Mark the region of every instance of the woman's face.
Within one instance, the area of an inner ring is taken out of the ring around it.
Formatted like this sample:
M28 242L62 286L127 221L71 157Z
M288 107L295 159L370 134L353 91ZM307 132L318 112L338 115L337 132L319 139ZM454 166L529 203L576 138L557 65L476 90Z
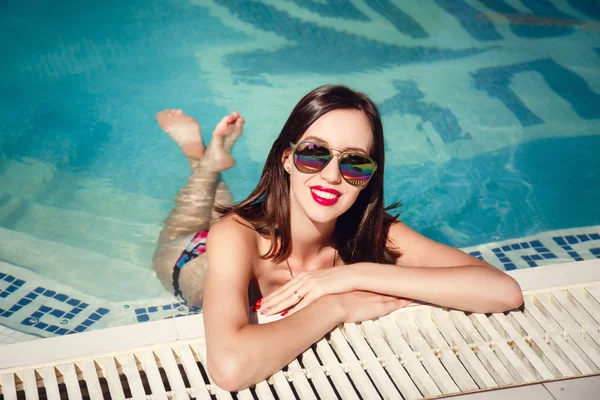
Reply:
M338 163L338 157L341 152L348 150L369 155L373 145L373 136L368 117L360 110L335 110L325 114L315 121L298 141L310 140L324 144L331 148L335 156L321 171L313 173L301 173L294 165L291 152L285 154L283 159L284 167L290 173L290 197L292 213L299 211L303 212L311 221L318 223L325 223L336 219L351 207L364 187L357 187L350 184L343 179L340 173Z

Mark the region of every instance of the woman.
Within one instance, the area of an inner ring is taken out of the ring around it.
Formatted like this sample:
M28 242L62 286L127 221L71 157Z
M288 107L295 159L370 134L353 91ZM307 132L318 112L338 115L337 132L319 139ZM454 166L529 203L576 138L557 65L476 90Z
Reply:
M384 149L382 124L376 107L368 97L342 86L324 86L311 91L295 107L270 151L259 183L247 199L234 206L217 208L224 215L210 229L206 246L208 266L203 295L204 317L209 372L218 386L231 391L243 389L273 374L340 323L362 321L382 316L415 300L472 312L502 312L522 305L521 289L512 278L483 261L423 237L385 212L383 204ZM236 112L228 118L229 134L224 126L217 127L217 144L223 141L231 144L239 135L243 121ZM267 324L251 324L247 306L250 302L262 318L281 319ZM231 164L226 145L217 157L211 156L216 170ZM179 278L183 286L187 265Z

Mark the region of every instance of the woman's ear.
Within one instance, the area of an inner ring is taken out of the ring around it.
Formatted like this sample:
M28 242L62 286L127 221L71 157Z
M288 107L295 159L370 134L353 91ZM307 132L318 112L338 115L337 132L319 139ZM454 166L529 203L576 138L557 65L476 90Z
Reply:
M284 169L288 174L291 173L292 164L291 153L291 149L285 150L282 156L282 164Z

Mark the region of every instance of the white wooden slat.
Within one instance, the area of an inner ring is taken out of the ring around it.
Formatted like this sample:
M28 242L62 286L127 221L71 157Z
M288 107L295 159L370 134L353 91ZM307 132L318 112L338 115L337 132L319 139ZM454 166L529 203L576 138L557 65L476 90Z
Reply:
M599 304L600 302L600 283L592 283L594 284L586 285L586 290Z
M285 400L290 399L290 400L295 399L294 394L286 377L282 371L280 370L268 379L268 382L272 382L272 384L276 392L277 392L278 398Z
M378 358L384 360L385 368L406 400L417 399L423 397L421 393L400 362L390 347L373 321L366 321L361 323L360 327L366 339L370 346L376 354Z
M38 390L37 385L37 381L34 370L28 369L23 371L23 385L25 394L27 400L39 400ZM96 400L93 398L92 396L92 400Z
M373 352L356 324L344 324L343 332L346 339L352 348L358 355L365 366L367 372L375 384L381 395L385 398L397 398L399 393L395 385L382 366L381 362ZM408 390L413 389L411 396L418 392L411 381L412 387Z
M191 349L188 345L182 345L175 348L176 351L181 361L191 386L191 395L202 399L211 397L207 387L207 384L201 374Z
M260 400L275 400L275 399L271 391L270 386L265 380L262 381L256 384L255 388L255 392Z
M560 323L550 316L547 317L540 309L535 302L533 296L525 296L526 313L530 315L546 332L551 332L547 335L556 343L564 346L561 342L566 342L566 338L570 338L574 342L573 351L578 353L581 357L585 357L584 361L587 360L595 365L591 365L586 361L589 367L595 370L600 369L600 354L580 335L579 330L567 332L560 324ZM568 342L566 345L571 346ZM540 307L544 307L540 303Z
M154 354L151 350L143 350L145 351L136 352L136 356L140 361L147 378L151 391L154 400L163 399L167 399L167 395Z
M57 380L55 366L46 366L41 369L41 374L43 379L45 390L46 390L47 398L52 399L60 399L60 393Z
M338 392L343 399L350 399L354 400L359 398L357 393L350 383L349 378L340 364L329 344L325 338L316 343L316 351L325 368L325 371L332 380Z
M162 347L154 351L155 353L161 361L161 365L166 373L171 389L177 399L187 399L189 396L175 358L173 351L170 347Z
M300 364L296 358L288 366L287 377L294 387L296 392L301 400L316 400L316 397Z
M79 381L76 372L74 363L68 363L57 366L59 371L63 376L63 380L66 387L69 399L78 400L82 400L82 396L79 384Z
M120 378L116 366L112 357L105 357L97 362L102 369L103 373L108 385L111 399L120 400L125 400L124 392L121 383Z
M77 363L83 374L83 378L86 383L88 394L91 400L103 400L103 396L101 386L100 386L98 374L94 360L84 360Z
M131 354L125 354L127 355L118 356L116 357L117 361L121 364L123 372L126 378L133 398L143 398L146 396L141 379L134 356Z
M535 298L549 314L562 328L565 331L572 337L578 336L583 329L596 343L589 343L585 344L578 342L579 345L587 348L590 352L585 354L591 357L598 353L598 347L599 343L594 339L594 332L590 332L590 329L586 329L586 327L582 327L573 317L569 312L565 312L565 310L559 310L550 298L550 294L536 294Z
M228 392L216 385L208 373L207 368L206 369L207 363L206 348L204 342L200 343L191 343L190 347L202 364L207 372L210 384L210 392L216 396L218 400L233 400L232 395Z
M336 398L335 392L333 391L332 386L326 376L314 353L312 348L310 348L301 355L302 362L306 371L306 376L311 380L320 399L331 399ZM348 381L344 373L343 377Z
M355 386L362 396L364 398L371 399L375 399L380 397L374 387L366 373L363 364L356 357L338 328L330 333L330 343L331 347L335 352L341 361L345 364L347 371Z
M544 379L554 379L562 377L569 377L574 375L574 373L555 352L551 350L549 346L543 341L534 341L542 351L543 356L550 361L552 367L556 371L551 371L549 366L545 363L541 356L537 354L510 322L504 314L500 313L495 313L492 317L497 321L521 352L534 366L538 365L537 359L546 368L542 370L538 369ZM532 362L534 358L536 362Z
M429 345L421 335L414 322L406 313L398 313L396 316L396 324L399 328L405 340L409 343L410 347L419 352L422 358L424 366L434 379L439 389L445 394L458 393L460 390L439 360L434 354L434 350Z
M466 342L464 338L457 329L451 322L448 312L437 308L431 309L433 322L447 342L457 350L457 354L463 364L480 388L493 388L498 387L498 384L492 375L494 371L490 372L474 352L472 346ZM505 370L507 375L511 375Z
M5 373L1 375L0 382L2 386L2 393L5 400L17 400L16 386L15 381L15 377L14 373L10 372L9 373Z
M564 339L555 333L546 335L535 327L533 323L526 318L524 314L520 312L511 312L510 314L519 324L533 341L554 364L564 376L574 376L579 373L593 373L589 367ZM563 367L559 367L553 360L558 358L560 363L564 364L562 356L554 351L546 341L545 337L551 338L557 347L574 366L578 369L574 372L569 366L567 371L563 371Z
M454 322L455 326L464 336L469 337L474 346L480 358L485 358L494 371L501 377L503 384L523 384L527 378L531 381L535 379L531 373L527 369L517 358L516 362L520 369L516 368L511 361L507 359L501 351L496 351L491 347L489 342L474 325L472 320L463 312L452 310L450 313L450 319Z
M600 326L600 305L595 300L591 300L586 294L585 288L581 287L569 288L569 292L577 301L590 315L594 319L596 324Z
M507 361L513 367L518 371L518 375L522 377L527 382L536 382L538 379L530 369L525 365L524 360L526 360L537 373L545 379L551 379L552 375L540 359L536 356L531 359L527 358L521 359L518 355L507 343L506 339L504 339L484 314L472 314L470 319L473 322L478 324L483 333L484 331L496 348L497 354L501 354ZM538 372L541 370L546 377L546 378Z
M598 324L580 307L576 306L568 300L566 294L561 291L553 291L552 295L560 304L564 308L564 312L570 315L591 338L595 341L598 346L600 346L600 334L598 331Z
M424 312L414 313L413 318L421 333L427 340L430 346L436 349L440 354L440 360L450 375L461 391L470 391L480 389L473 379L442 336L431 319L431 310Z
M377 325L383 334L385 339L395 354L400 357L400 361L404 366L407 372L411 378L417 385L422 394L426 397L440 396L442 394L435 381L439 377L430 374L426 371L421 362L413 351L403 337L401 332L395 322L395 314L393 314L381 318L377 321ZM442 386L445 383L441 382Z

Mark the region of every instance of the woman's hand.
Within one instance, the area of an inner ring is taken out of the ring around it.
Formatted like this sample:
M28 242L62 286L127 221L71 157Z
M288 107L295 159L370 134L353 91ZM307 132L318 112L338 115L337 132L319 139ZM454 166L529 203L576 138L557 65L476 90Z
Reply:
M363 291L356 291L352 292L340 294L331 296L333 301L342 308L343 322L360 322L369 320L386 315L398 309L405 307L413 301L413 300Z
M356 264L323 269L301 273L289 281L284 285L269 295L258 301L253 310L260 312L264 315L273 315L281 312L283 316L293 314L310 304L322 296L350 292L358 289L356 282L359 278L357 270L360 266Z

